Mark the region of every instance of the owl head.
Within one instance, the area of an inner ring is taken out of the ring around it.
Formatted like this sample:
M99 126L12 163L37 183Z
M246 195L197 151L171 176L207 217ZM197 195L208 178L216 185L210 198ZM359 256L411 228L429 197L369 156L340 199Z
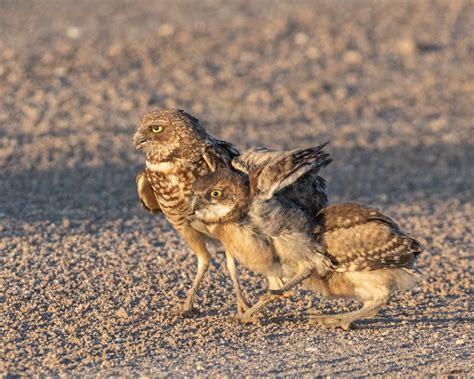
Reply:
M196 218L205 223L216 223L235 222L241 220L247 212L250 205L250 192L247 174L235 172L229 169L220 168L209 174L200 177L195 180L192 187L192 210Z
M145 151L148 160L155 161L167 160L170 156L179 157L187 157L191 159L193 156L193 152L198 152L201 146L204 146L207 134L196 118L182 110L169 109L163 110L156 110L147 114L138 122L135 133L133 137L133 142L137 149L141 149Z

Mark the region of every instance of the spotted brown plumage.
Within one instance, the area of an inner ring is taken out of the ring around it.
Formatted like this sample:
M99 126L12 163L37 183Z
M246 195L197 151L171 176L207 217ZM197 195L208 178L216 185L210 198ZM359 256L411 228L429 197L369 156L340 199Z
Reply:
M190 203L191 185L197 177L207 174L211 167L219 167L230 166L231 159L238 154L237 149L231 144L224 141L220 141L207 134L196 118L181 110L168 109L150 112L139 121L133 139L135 146L145 151L146 159L145 171L137 176L137 187L140 199L145 208L152 211L161 211L173 227L186 241L198 259L198 271L193 284L186 297L184 304L177 309L178 314L189 315L195 312L193 305L196 293L204 274L208 269L210 257L206 244L207 235L206 230L199 225L193 224L189 216L191 210Z
M327 276L312 275L306 284L310 288L330 298L334 297L353 298L362 302L364 307L356 311L335 315L311 315L310 320L329 327L340 327L347 330L355 320L374 317L379 309L389 301L390 295L394 289L405 290L415 285L421 275L414 267L415 259L425 249L417 240L403 232L394 220L374 208L358 204L349 203L330 206L322 210L316 217L314 232L316 239L325 249L333 264L333 268Z
M408 268L412 266L417 256L422 252L423 248L419 242L402 232L394 220L383 214L375 208L365 206L358 204L347 203L327 207L320 211L316 217L316 223L315 232L318 240L327 250L337 265L337 271L368 271L383 268Z

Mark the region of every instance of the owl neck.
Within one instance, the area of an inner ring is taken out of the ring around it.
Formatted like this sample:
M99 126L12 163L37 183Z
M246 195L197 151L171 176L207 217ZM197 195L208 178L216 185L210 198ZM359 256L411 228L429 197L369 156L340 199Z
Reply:
M152 164L163 162L168 162L172 163L181 162L187 164L195 162L201 159L203 154L204 149L199 146L193 146L193 149L184 149L180 147L161 148L158 150L153 149L149 149L146 153L146 161Z
M240 223L244 222L247 217L248 212L250 208L250 202L246 199L241 199L241 200L237 202L235 207L227 214L218 221L221 223Z
M244 221L246 217L247 213L247 209L235 209L232 211L221 220L221 222L228 223L240 223Z

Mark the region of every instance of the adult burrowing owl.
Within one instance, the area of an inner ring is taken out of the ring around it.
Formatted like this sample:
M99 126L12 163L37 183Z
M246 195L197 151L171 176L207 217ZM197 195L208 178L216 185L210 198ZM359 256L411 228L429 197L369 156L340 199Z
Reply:
M392 290L410 288L416 281L417 275L413 268L415 258L424 249L417 241L403 233L395 222L375 209L355 204L346 204L331 206L323 209L317 215L306 212L279 194L309 170L326 165L330 158L318 148L313 149L297 150L283 158L271 159L257 169L251 169L248 176L225 169L220 169L197 180L193 186L193 208L196 217L207 225L208 229L238 261L251 270L270 276L278 276L285 284L281 289L271 291L241 317L244 322L251 320L253 314L285 291L304 280L313 289L329 297L345 297L357 299L363 303L363 307L358 311L337 315L313 316L312 320L327 326L348 328L354 320L374 316L387 301Z
M143 149L146 155L146 170L137 176L137 186L142 203L146 208L156 212L161 210L169 222L186 241L198 259L198 271L193 284L186 297L184 304L176 310L181 314L188 315L196 311L193 307L196 292L209 265L210 256L206 244L206 230L196 223L192 224L189 218L191 186L195 179L208 173L211 167L230 166L231 159L239 153L232 144L218 140L208 135L197 119L182 110L157 110L146 115L139 121L133 141L137 149Z

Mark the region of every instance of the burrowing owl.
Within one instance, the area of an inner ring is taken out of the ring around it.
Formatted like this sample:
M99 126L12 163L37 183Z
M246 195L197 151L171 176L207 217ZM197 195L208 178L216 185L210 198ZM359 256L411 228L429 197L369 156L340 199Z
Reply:
M138 149L143 149L146 155L146 165L145 172L137 175L137 186L142 204L148 209L155 211L161 210L170 223L186 241L198 258L198 271L193 284L186 297L184 304L178 308L178 313L188 315L196 311L193 307L196 292L209 265L210 256L206 244L206 230L189 220L191 185L195 179L208 173L211 167L230 166L231 159L239 153L232 144L218 140L208 135L197 119L182 110L158 110L145 115L139 122L132 141Z
M317 243L309 237L313 224L307 220L314 219L315 214L311 214L300 207L296 200L282 195L286 189L291 186L302 176L309 172L316 173L321 168L329 164L332 160L322 149L323 145L314 148L294 150L285 154L279 154L278 158L260 166L250 172L249 176L226 169L221 169L197 179L193 185L193 208L196 218L203 222L213 236L221 241L229 255L233 256L243 265L253 271L264 274L269 280L272 290L281 287L275 284L286 282L291 283L300 276L309 275L312 269L323 270L321 274L326 273L327 258L317 252ZM287 222L299 216L298 225ZM312 261L310 271L308 267L308 261Z
M414 259L424 249L417 241L403 233L392 220L375 209L355 204L345 204L328 207L311 216L286 198L279 197L281 191L315 166L322 167L328 163L330 158L318 148L306 150L297 150L283 159L270 160L256 170L250 170L249 177L223 168L200 178L193 185L193 206L196 217L207 224L208 228L239 261L250 269L268 276L279 276L285 284L280 290L273 290L240 318L245 322L251 320L253 314L284 291L306 279L310 287L329 297L344 297L355 298L363 303L363 307L358 311L337 315L313 316L312 320L327 326L347 328L355 320L374 316L387 301L392 290L410 288L416 281L417 275L413 269Z

